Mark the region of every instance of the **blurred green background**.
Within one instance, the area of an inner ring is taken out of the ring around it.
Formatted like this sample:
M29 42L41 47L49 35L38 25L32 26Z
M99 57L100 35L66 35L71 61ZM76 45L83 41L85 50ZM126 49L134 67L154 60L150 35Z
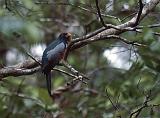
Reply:
M140 47L136 47L132 45L125 44L116 40L111 40L95 42L71 52L68 58L68 61L73 67L87 75L91 78L86 85L80 82L70 91L65 92L54 101L49 97L46 88L45 76L39 72L31 75L16 77L8 77L0 81L0 117L3 118L55 118L112 118L120 116L124 118L129 116L144 103L146 96L149 95L149 100L148 104L153 106L146 107L140 112L139 116L142 118L158 118L160 115L159 109L160 99L160 77L159 73L160 69L160 36L152 34L155 32L160 32L159 26L158 28L144 28L142 33L126 32L121 35L130 41L135 41L146 44L148 48ZM79 37L102 27L96 14L97 11L94 0L49 0L48 3L44 0L0 0L0 68L17 64L29 58L25 53L25 51L30 53L35 57L41 57L44 49L51 42L58 37L61 32L71 32L74 38ZM138 1L132 0L99 0L101 10L105 23L108 23L116 25L126 22L134 15L126 17L138 11ZM158 6L147 16L141 21L140 25L148 25L160 23L160 6ZM71 80L70 77L58 72L53 72L53 88L55 89ZM14 93L20 93L19 97ZM65 70L63 67L57 67ZM107 16L111 15L116 17Z

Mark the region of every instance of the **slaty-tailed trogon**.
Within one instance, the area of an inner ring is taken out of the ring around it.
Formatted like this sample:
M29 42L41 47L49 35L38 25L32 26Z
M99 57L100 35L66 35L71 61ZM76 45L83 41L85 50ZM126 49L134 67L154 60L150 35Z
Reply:
M58 38L59 39L57 39L47 46L48 47L44 50L42 58L42 72L45 74L46 78L47 87L49 95L52 96L51 91L51 72L52 68L59 64L60 61L64 58L66 50L68 45L71 41L72 37L70 33L61 33Z

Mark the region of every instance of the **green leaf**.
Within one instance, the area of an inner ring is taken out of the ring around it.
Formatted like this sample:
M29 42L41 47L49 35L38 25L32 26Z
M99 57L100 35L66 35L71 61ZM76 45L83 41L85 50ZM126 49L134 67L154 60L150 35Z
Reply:
M150 49L153 51L158 52L156 53L160 53L160 42L159 41L155 41L151 43L153 44L150 45Z

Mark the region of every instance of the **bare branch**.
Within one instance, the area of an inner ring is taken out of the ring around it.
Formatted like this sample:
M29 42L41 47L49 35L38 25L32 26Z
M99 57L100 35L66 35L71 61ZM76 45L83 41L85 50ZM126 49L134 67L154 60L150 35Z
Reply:
M73 79L69 82L68 82L64 85L59 87L52 92L52 99L54 100L55 99L59 99L59 98L63 93L67 91L71 91L75 86L77 83L82 81L82 82L86 84L85 82L81 80L83 78L80 76L78 77L77 77Z
M142 10L142 3L140 6L139 13L132 18L132 19L125 23L117 26L110 26L114 28L107 29L104 27L101 28L97 30L96 31L84 36L80 38L78 38L71 43L70 48L68 48L68 52L72 51L75 49L77 49L82 47L86 45L91 43L92 42L98 41L106 39L117 39L125 43L138 46L147 47L143 44L142 44L135 42L131 42L126 39L122 38L123 37L116 36L126 31L134 31L135 29L136 28L131 28L136 24L142 20L150 11L156 7L156 6L160 1L160 0L152 0L144 6ZM42 61L41 60L40 58L35 59L39 62L28 60L24 62L14 66L6 68L0 69L0 76L1 78L9 76L18 76L32 74L36 72L40 69L39 65L41 65L38 63ZM158 33L154 33L158 35L160 34ZM141 16L139 19L138 16ZM138 1L141 2L141 1L142 0ZM65 71L64 74L66 74ZM140 14L142 15L137 15ZM140 11L141 9L142 11ZM108 25L110 25L109 23Z
M100 8L99 9L99 4L98 0L95 0L97 9L98 15L103 26L107 28L110 28L106 26L104 21L101 15Z
M25 53L38 64L41 66L42 65L41 62L40 62L33 57L32 55L27 52Z
M5 6L8 11L12 11L13 10L9 7L10 1L6 0L5 1Z
M154 35L160 36L160 33L158 32L153 32Z
M133 118L131 117L135 115L135 118L137 118L143 109L150 106L149 104L148 106L148 102L152 100L150 99L151 95L151 91L149 91L149 92L146 96L144 101L141 107L136 110L130 114L130 118Z
M24 61L24 62L13 66L7 67L0 69L0 77L1 79L5 77L12 76L17 77L15 76L30 75L41 70L40 66L39 65L38 63L37 65L37 60L38 62L42 59L38 58L34 58L31 54L33 60L29 60L31 59ZM52 69L54 70L67 75L73 78L76 78L77 76L72 74L60 69L54 68Z
M81 73L74 68L69 64L68 63L63 61L62 63L64 67L68 68L68 69L76 75L76 79L78 76L78 78L82 78L82 82L83 82L83 78L89 80L90 80L85 74Z
M126 30L128 29L123 29L110 24L107 25L107 23L106 25L101 15L100 8L99 9L99 4L98 0L95 0L98 14L99 17L102 25L107 28L107 29L112 28L119 30ZM140 20L141 14L142 14L143 6L142 0L139 0L139 10L137 15L136 20L132 27L133 27L137 26ZM134 30L134 29L133 28L133 30Z
M36 68L28 69L24 69L20 68L22 69L18 68L20 69L16 68L4 68L0 69L0 78L3 78L9 76L17 76L26 75L30 75L40 70L40 67L34 67Z
M89 40L93 41L99 38L100 37L102 37L108 35L112 35L117 34L117 35L122 33L126 31L127 30L122 30L129 27L135 26L135 24L137 21L137 15L139 14L135 15L132 19L125 23L117 26L115 26L119 29L123 29L121 30L117 30L114 28L115 29L110 28L112 29L108 29L100 33L99 33L96 35L86 40ZM140 20L141 20L155 7L160 1L160 0L153 0L151 1L144 6L142 12ZM71 50L79 48L88 44L89 43L83 42L85 43L79 42L75 43L72 47ZM135 28L131 28L132 30ZM83 39L85 40L87 39Z
M118 106L117 108L116 104L114 104L114 103L111 99L108 93L107 88L106 91L106 97L108 98L115 110L118 110Z
M120 42L121 41L127 44L129 44L142 47L147 47L145 46L147 45L136 42L132 41L132 42L127 40L127 39L124 38L117 35L101 35L97 36L93 39L88 39L78 42L74 45L72 46L71 50L73 50L79 48L83 46L91 43L94 42L102 40L110 39L109 40L113 39L117 40L118 38Z
M139 9L136 20L134 26L134 27L138 25L140 20L143 8L143 5L142 0L139 0Z
M103 19L100 11L99 4L98 0L95 0L98 14L99 17L102 25L107 29L112 28L119 30L123 30L121 29L120 29L117 27L111 24L105 24L104 20Z

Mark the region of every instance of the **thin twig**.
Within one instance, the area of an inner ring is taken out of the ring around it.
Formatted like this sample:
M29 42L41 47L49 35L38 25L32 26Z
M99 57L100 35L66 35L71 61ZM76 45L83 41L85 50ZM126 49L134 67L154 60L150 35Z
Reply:
M30 54L26 51L26 54L38 64L41 66L42 64L37 60Z
M36 1L35 4L46 4L50 5L48 4L62 5L67 5L78 8L87 12L98 15L98 13L97 13L93 10L88 9L79 5L75 5L71 3L67 2L68 3L64 2L42 2ZM116 17L117 16L107 15L103 13L102 15L101 13L102 16L110 18L113 18L119 21L120 22L121 22L120 18ZM78 3L81 4L83 3ZM93 9L93 8L92 7L92 9Z
M136 14L136 13L137 12L133 13L123 18L121 21L123 21L132 16Z
M99 17L102 25L107 29L111 28L122 31L124 30L133 31L138 31L134 28L128 28L130 27L126 28L120 28L111 24L105 24L105 23L103 19L100 11L99 4L98 0L95 0L98 14Z
M140 20L143 8L143 5L142 0L139 0L139 10L137 16L136 21L134 25L134 27L138 25Z
M74 68L69 64L66 62L62 61L63 66L67 68L72 72L79 77L79 76L83 76L81 77L84 78L88 80L90 80L90 78L88 78L85 74L81 73Z
M147 95L146 94L145 99L141 107L136 110L130 114L130 118L132 118L133 115L135 115L135 118L137 118L141 112L144 108L149 107L148 103L151 99L150 100L151 95L151 91L149 91Z
M100 8L99 9L99 4L98 0L95 0L97 9L98 15L103 26L107 28L108 28L105 24L105 23L101 15Z
M111 99L108 93L107 88L106 91L106 95L109 100L116 111L117 110L119 109L117 107Z
M5 1L5 6L8 11L12 11L12 10L8 5L10 1L6 0Z

